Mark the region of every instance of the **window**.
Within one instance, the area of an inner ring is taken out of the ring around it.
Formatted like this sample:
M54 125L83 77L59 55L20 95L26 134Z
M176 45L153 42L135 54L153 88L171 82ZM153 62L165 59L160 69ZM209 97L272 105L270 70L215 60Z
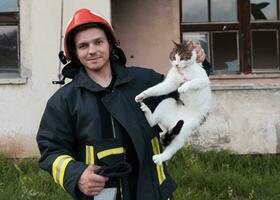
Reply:
M280 0L215 0L181 0L181 20L180 24L181 30L181 37L183 41L191 39L199 43L205 49L208 60L212 63L213 69L213 74L223 74L276 73L280 73L279 63L280 29Z
M0 74L7 73L19 73L19 16L18 1L16 0L1 0L0 3Z

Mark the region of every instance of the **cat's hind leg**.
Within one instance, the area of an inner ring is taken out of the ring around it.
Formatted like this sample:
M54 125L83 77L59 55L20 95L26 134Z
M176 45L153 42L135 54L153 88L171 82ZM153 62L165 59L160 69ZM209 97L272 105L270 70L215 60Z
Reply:
M181 129L181 130L179 133L165 149L161 154L154 155L153 157L153 161L157 164L162 164L162 162L164 162L168 160L180 149L184 146L185 142L193 130L196 125L193 124L193 120L189 120L187 124L186 122Z
M173 140L166 148L161 154L154 155L153 158L154 163L161 165L164 162L170 159L178 150L184 146L184 140L178 141L179 140L175 137Z
M160 129L163 131L159 133L160 137L160 138L164 136L168 131L164 126L159 123L160 124L158 124L160 128Z
M169 133L167 134L166 134L160 137L161 143L164 147L168 146L172 141L179 133L184 123L184 121L183 120L179 120L176 124L171 130L167 131Z
M157 124L156 120L155 120L153 115L151 111L145 103L141 102L140 103L141 107L140 107L142 111L143 111L146 118L150 126L152 127Z

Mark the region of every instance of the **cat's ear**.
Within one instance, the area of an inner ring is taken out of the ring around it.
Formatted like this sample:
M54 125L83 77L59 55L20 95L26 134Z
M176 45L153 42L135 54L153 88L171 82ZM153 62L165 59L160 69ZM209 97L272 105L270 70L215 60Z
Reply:
M193 43L193 39L191 38L190 38L186 41L185 45L190 44L188 43Z
M176 48L177 48L181 45L177 43L173 40L172 41L173 43Z
M193 50L194 48L194 44L193 40L189 40L189 41L185 43L185 48L187 48L189 50Z

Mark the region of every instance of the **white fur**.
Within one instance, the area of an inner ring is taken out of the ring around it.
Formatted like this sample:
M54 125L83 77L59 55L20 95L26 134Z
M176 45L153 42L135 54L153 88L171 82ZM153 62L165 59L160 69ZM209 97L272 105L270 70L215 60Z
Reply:
M169 71L164 81L144 91L135 97L136 102L141 102L141 107L150 126L153 126L157 124L161 127L163 131L160 135L161 136L172 130L179 120L183 120L184 123L179 133L161 154L155 155L153 157L154 162L158 164L170 159L180 148L182 148L185 142L194 129L198 128L201 122L207 115L211 106L211 92L209 79L205 71L200 64L196 63L196 52L193 50L191 59L186 61L184 60L180 61L180 58L176 53L175 60L171 61L172 67ZM167 94L176 90L180 93L180 99L185 105L179 104L172 98L168 98L164 100L158 105L153 114L150 110L142 101L146 98L153 96L158 96Z

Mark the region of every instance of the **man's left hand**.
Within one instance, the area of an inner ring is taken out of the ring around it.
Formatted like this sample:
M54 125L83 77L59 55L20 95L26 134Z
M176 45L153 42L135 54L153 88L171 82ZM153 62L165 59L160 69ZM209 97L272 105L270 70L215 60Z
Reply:
M193 45L196 51L197 55L197 63L201 63L205 60L206 56L206 55L203 48L202 49L201 45L191 40L189 40L188 43L191 42L192 42Z

